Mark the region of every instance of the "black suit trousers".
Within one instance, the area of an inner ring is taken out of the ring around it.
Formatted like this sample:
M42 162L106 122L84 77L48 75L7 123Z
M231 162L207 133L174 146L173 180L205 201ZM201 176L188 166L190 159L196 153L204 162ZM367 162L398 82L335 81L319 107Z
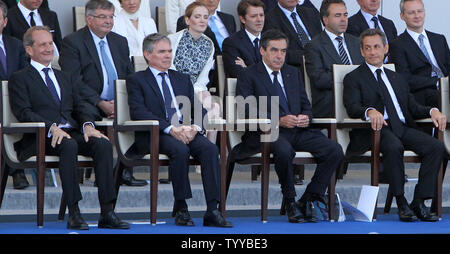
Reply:
M291 129L280 128L279 138L275 142L271 143L270 150L274 157L275 165L275 169L281 183L281 187L284 198L295 198L294 176L293 165L292 161L297 151L310 152L317 161L317 167L311 180L306 189L305 193L313 193L323 195L325 192L333 174L341 164L343 157L342 147L337 143L329 139L318 130L312 129L303 129L299 128Z
M175 200L183 200L192 198L192 194L188 175L189 171L189 157L191 156L201 163L201 173L205 196L207 202L215 200L220 202L220 181L219 152L217 146L203 136L199 134L187 145L168 134L160 134L160 145L159 149L161 154L165 154L170 158L169 167L170 176L171 176Z
M403 195L405 182L404 175L405 174L403 158L405 150L411 150L417 154L423 159L419 171L419 179L414 191L414 198L418 198L427 199L435 197L436 193L436 185L437 177L443 158L445 150L444 145L440 141L425 133L416 129L407 127L403 135L400 139L393 133L389 127L382 127L381 134L380 151L382 155L382 160L384 171L388 179L389 183L394 195Z
M77 154L92 157L94 161L94 166L95 176L98 187L98 196L100 204L108 204L112 202L116 199L116 194L113 177L113 156L112 145L107 139L101 138L90 137L88 142L85 142L83 134L75 130L66 130L72 139L64 138L61 143L53 148L51 145L51 138L46 138L46 155L56 155L60 157L59 168L59 172L62 184L63 191L67 201L68 207L81 200L82 197L78 181L79 181L77 167Z

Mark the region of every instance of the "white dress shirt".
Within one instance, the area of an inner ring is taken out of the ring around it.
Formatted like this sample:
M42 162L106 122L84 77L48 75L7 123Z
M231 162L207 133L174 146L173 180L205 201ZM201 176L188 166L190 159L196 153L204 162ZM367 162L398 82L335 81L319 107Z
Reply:
M295 7L293 11L286 9L279 4L281 3L278 3L278 5L283 12L286 16L290 22L295 31L297 31L295 27L294 21L293 20L291 16L291 15L294 11L297 15L296 14L296 18L298 22L305 32L309 39L310 41L311 39L311 38L308 31L306 27L302 21L299 15L296 11L296 9Z
M365 12L362 9L361 12L367 23L370 29L374 29L375 28L375 24L374 23L371 19L374 17L377 17L378 21L378 28L382 31L384 32L384 29L380 21L378 16L376 14L375 16L369 13Z
M335 39L339 36L340 36L344 39L342 40L344 49L345 50L349 60L350 64L354 64L352 62L351 56L348 50L345 39L344 33L340 34L341 35L337 35L333 33L332 33L326 29L324 29L324 30L331 40L339 56L340 56L339 49L339 42Z
M277 81L278 81L287 100L287 96L285 91L284 84L281 72L281 70L279 70L277 76ZM267 71L272 82L273 84L275 76L272 74L273 70L268 66L266 64L264 61L262 61Z
M253 45L254 47L255 45L254 46L254 41L257 37L259 39L259 43L257 44L260 44L261 37L261 33L260 32L258 36L256 36L254 35L245 29L245 31Z
M100 38L90 30L90 32L93 38L94 42L99 58L101 67L102 67L103 81L103 89L100 98L104 99L107 95L109 83L108 85L108 78L105 66L104 66L100 49L100 44L99 46L100 41L104 41L105 43L105 49L106 53L110 60L113 66L115 72L117 73L117 72L112 55L110 51L109 45L106 36L102 39Z
M230 36L225 26L220 18L217 14L217 9L214 14L209 17L208 24L211 28L211 22L214 22L219 31L219 32L222 36L224 39ZM214 21L213 21L212 17L214 17Z

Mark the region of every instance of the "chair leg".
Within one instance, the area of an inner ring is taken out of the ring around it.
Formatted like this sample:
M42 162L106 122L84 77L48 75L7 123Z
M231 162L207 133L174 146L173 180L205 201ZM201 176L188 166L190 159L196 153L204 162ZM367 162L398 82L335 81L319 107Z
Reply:
M225 217L226 205L226 194L227 186L226 188L227 176L227 172L226 143L226 135L227 135L226 131L222 130L219 134L220 152L220 180L220 198L221 200L219 205L219 209L224 219Z
M67 205L65 197L64 192L63 192L61 197L60 208L58 216L58 220L63 221L65 216L66 210Z
M334 221L335 221L334 215L335 203L335 188L337 179L337 175L336 172L334 172L329 184L328 191L328 207L329 221L333 222Z
M387 214L390 212L391 207L393 200L393 194L392 189L390 184L388 190L388 191L385 204L384 213Z
M446 159L444 159L442 167L438 174L437 193L437 197L432 199L431 210L429 211L435 213L440 217L438 218L442 218L442 183L444 179L447 165L448 164L448 160ZM439 201L440 199L440 203Z
M344 175L348 172L347 171L349 163L346 161L344 161L341 165L341 166L338 170L337 175L337 179L338 179L342 180Z
M262 158L263 162L262 163L261 184L262 191L261 192L262 196L261 209L261 218L263 223L267 222L267 216L268 200L269 178L270 163L269 165L270 148L268 143L264 142L263 144L262 142Z
M42 167L37 169L38 171L37 190L37 223L38 227L42 227L43 226L43 222L44 202L44 197L45 177L45 169L46 168Z

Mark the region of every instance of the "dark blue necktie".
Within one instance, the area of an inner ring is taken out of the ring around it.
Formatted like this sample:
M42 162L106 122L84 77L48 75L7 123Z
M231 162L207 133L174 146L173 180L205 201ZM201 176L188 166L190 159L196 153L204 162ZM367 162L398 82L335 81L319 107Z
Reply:
M291 15L291 17L294 23L295 28L297 32L297 35L299 39L300 40L303 47L305 47L306 44L310 42L310 41L307 35L305 30L302 27L296 18L297 14L296 12L292 12Z
M257 60L257 62L260 62L262 60L261 57L261 56L259 48L259 38L255 38L253 42L254 42L254 46L255 56Z
M176 114L176 110L173 106L172 108L172 98L167 82L166 84L165 76L168 75L164 72L159 73L162 79L162 84L161 82L163 92L165 109L166 109L166 119L170 122L174 114Z
M1 63L0 63L2 66L5 73L6 76L7 74L7 66L6 57L5 53L1 47L0 48L0 59Z
M281 108L286 114L290 114L290 112L287 99L283 90L280 83L278 81L277 76L279 72L277 71L273 71L272 73L274 76L273 84L275 87L277 91L279 98L279 103L281 107Z
M43 68L42 70L45 74L45 80L47 87L51 94L54 101L59 109L61 108L61 101L57 93L56 88L53 82L49 76L49 72L50 68ZM61 124L65 124L68 122L63 118L65 117L61 117Z
M378 18L375 16L374 15L371 19L371 20L374 24L374 28L376 29L379 28L378 22Z

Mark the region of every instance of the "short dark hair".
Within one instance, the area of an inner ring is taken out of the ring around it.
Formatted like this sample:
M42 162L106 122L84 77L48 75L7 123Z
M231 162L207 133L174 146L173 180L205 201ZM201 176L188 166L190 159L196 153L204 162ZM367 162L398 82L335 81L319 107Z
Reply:
M97 9L110 10L114 11L115 9L114 5L110 2L107 0L91 0L85 4L85 14L86 16L90 15L92 16Z
M329 6L332 4L342 4L346 5L344 1L342 0L323 0L323 1L320 8L320 17L323 24L325 25L323 21L323 17L328 17L330 13L329 10Z
M8 9L6 5L3 1L0 0L0 8L2 11L2 15L4 20L7 16Z
M263 33L261 37L260 46L265 50L266 50L268 46L270 41L277 40L282 40L282 39L286 40L287 45L289 45L289 40L287 36L282 32L276 29L269 29Z
M265 11L265 4L260 0L241 0L238 5L237 8L237 12L238 16L242 16L243 17L247 14L247 10L249 6L258 7L262 7Z
M376 35L380 36L384 47L387 43L386 41L386 37L385 33L378 28L374 29L368 29L361 33L360 38L360 44L361 50L363 47L363 40L365 37L376 36Z

